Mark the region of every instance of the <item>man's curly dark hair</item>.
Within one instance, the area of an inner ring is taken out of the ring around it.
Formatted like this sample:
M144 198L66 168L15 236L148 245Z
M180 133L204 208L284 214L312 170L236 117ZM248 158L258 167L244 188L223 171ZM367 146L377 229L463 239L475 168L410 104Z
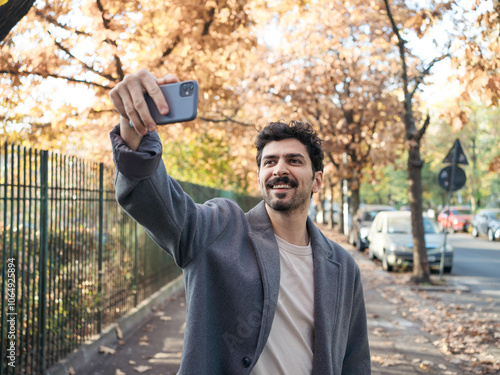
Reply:
M306 146L309 156L312 162L313 174L318 171L323 172L324 164L323 166L324 155L321 144L322 142L317 133L309 123L297 121L291 121L288 124L280 121L269 123L265 128L261 130L257 136L255 143L257 150L256 160L259 170L261 164L263 148L272 141L278 141L291 138L294 138L298 140Z

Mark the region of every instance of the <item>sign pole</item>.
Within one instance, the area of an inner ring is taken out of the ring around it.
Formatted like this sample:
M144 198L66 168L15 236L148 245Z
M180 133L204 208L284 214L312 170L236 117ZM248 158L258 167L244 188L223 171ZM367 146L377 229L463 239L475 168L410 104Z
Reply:
M451 177L449 185L447 206L448 208L448 215L446 221L445 231L445 235L443 247L441 250L440 269L440 279L443 279L444 271L444 261L447 244L448 230L449 221L450 215L450 205L452 194L454 189L455 177L455 171L457 167L458 155L458 146L459 145L455 144L452 162L452 168Z

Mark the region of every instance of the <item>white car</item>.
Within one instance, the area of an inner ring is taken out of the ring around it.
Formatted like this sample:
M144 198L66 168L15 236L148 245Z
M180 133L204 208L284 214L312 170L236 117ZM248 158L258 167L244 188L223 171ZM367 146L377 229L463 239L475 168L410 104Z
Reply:
M370 259L379 258L382 262L383 269L387 271L392 271L395 267L409 265L413 265L413 238L411 222L411 212L407 211L384 211L377 214L372 224L368 235L369 247L368 246ZM445 234L440 229L434 219L424 215L423 217L425 237L428 261L431 269L440 269L441 253L444 251L444 273L450 273L453 265L453 248L448 242L444 250Z

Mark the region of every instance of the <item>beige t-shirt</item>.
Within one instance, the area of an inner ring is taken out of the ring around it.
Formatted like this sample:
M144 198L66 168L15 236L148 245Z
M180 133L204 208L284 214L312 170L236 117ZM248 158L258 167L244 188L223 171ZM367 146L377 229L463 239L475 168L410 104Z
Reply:
M268 340L258 361L250 375L305 375L312 374L314 333L314 283L312 246L299 246L293 245L276 236L280 252L280 262L281 274L279 294L276 311Z

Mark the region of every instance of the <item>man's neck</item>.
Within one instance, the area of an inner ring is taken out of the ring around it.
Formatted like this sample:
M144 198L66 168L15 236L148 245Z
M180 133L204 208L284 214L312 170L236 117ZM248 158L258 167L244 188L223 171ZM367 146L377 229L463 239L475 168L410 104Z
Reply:
M277 236L290 243L299 246L307 246L309 243L309 236L307 230L307 209L299 212L283 212L275 211L266 204L266 209L271 221L274 232Z

